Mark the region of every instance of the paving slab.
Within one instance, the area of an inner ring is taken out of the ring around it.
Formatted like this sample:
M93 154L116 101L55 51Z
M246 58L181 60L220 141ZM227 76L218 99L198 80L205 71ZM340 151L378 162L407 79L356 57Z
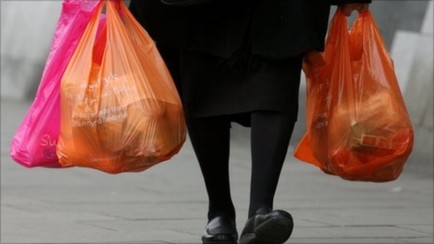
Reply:
M144 243L199 243L206 223L207 198L201 174L189 141L184 146L181 152L170 161L160 164L141 173L130 173L111 175L87 168L53 169L36 168L27 169L12 161L9 156L10 141L29 104L20 104L1 100L1 123L1 243ZM351 182L325 174L311 165L295 160L291 155L294 150L291 146L283 169L280 183L276 193L275 207L289 211L294 216L295 228L289 243L433 243L433 178L405 170L402 176L395 181L386 183ZM237 225L240 232L247 216L249 194L250 168L249 141L245 131L235 135L231 147L231 162L230 167L233 199L237 212Z

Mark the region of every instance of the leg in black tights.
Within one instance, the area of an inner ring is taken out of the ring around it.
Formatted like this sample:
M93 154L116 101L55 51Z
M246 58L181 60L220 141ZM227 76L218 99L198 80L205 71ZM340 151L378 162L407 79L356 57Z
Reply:
M249 212L249 217L255 214L256 210L263 207L272 208L274 196L282 167L288 148L289 142L294 126L294 119L288 115L276 112L264 112L252 112L251 123L252 172L251 183L251 192ZM209 205L208 220L220 214L228 215L231 218L235 219L235 212L231 197L230 190L229 172L230 122L226 117L211 117L207 118L187 118L189 135L203 174L209 198Z
M251 116L251 139L252 161L251 189L250 198L249 217L253 216L259 208L273 208L273 201L284 160L286 156L290 140L295 122L292 116L277 112L265 111L263 112L254 112Z
M203 175L209 199L209 206L208 219L211 220L216 216L221 214L225 215L234 220L235 220L235 211L230 192L229 169L230 130L230 122L226 117L220 116L215 117L199 118L187 118L187 123L189 135Z

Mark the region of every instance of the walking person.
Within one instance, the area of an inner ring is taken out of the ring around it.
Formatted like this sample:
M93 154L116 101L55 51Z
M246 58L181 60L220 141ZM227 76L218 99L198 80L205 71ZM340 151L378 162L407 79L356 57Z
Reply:
M231 123L236 122L244 126L251 127L251 144L252 164L250 198L248 217L239 239L240 244L266 243L271 244L283 243L290 237L293 227L292 216L286 210L273 210L273 201L285 157L298 112L298 94L303 58L309 51L323 51L324 42L331 4L340 4L348 16L353 10L366 10L369 0L200 0L193 6L173 6L179 3L193 0L131 0L130 9L154 40L173 77L182 98L189 135L203 175L209 199L208 222L202 239L202 243L238 243L238 233L235 224L236 212L231 198L229 176L229 147Z

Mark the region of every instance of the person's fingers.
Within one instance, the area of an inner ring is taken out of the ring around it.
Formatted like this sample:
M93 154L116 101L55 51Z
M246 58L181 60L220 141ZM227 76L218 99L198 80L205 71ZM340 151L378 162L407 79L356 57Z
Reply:
M343 11L346 16L350 16L353 10L357 8L356 4L345 4L343 7Z

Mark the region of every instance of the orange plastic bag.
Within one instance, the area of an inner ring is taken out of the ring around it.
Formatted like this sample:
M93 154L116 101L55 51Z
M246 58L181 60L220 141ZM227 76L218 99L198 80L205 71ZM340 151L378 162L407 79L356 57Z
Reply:
M61 125L57 151L61 166L80 166L93 168L109 173L132 172L141 171L170 158L180 150L186 138L186 131L181 102L172 79L153 41L134 18L125 5L120 1L101 1L78 46L62 78L61 87ZM106 6L107 16L106 26L102 28L101 38L96 39L99 19L104 6Z
M370 12L366 11L361 13L349 32L347 20L342 10L338 9L331 23L329 34L327 38L325 51L321 54L311 54L305 63L304 68L307 79L307 132L295 150L295 157L301 160L315 165L327 173L336 175L348 180L382 182L394 180L401 174L404 165L411 152L413 144L413 131L407 111L400 91L394 70L393 63L388 54L378 29Z

